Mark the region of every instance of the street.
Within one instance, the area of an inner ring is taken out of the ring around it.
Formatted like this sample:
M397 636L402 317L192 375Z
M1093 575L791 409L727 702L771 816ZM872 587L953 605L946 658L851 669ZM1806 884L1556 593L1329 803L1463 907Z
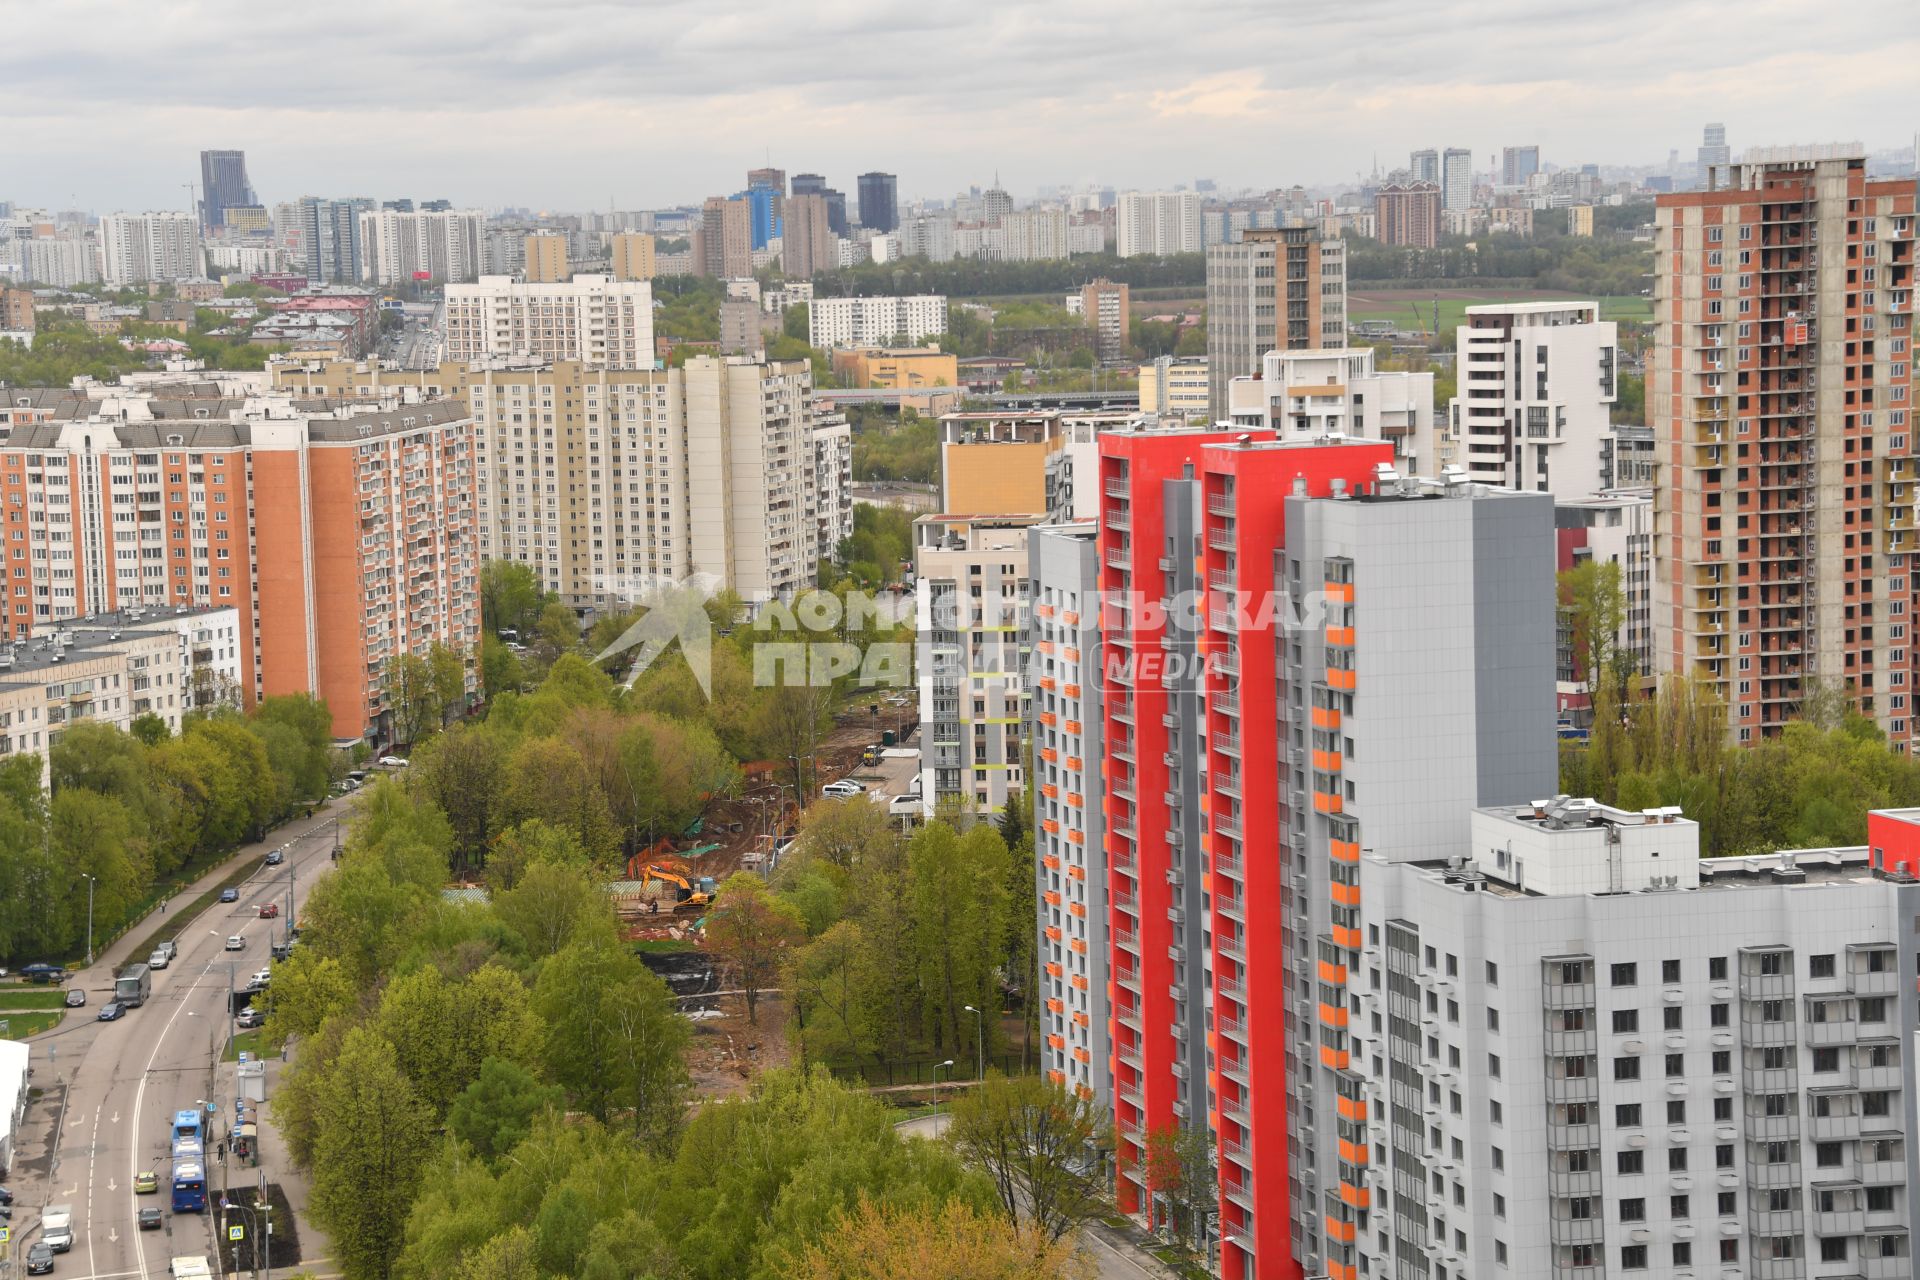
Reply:
M86 987L93 1004L73 1012L59 1028L32 1040L33 1083L43 1095L30 1106L10 1178L17 1205L4 1260L15 1268L38 1235L39 1216L48 1203L73 1206L74 1247L55 1258L55 1277L165 1278L173 1257L216 1254L209 1216L171 1213L170 1166L171 1121L175 1112L216 1105L207 1137L209 1211L216 1210L228 1176L236 1190L257 1183L261 1171L223 1154L219 1141L234 1120L234 1064L219 1062L231 1031L227 992L270 963L269 946L283 935L315 879L331 866L335 817L347 812L347 803L337 800L308 818L286 825L238 856L253 861L256 873L240 887L239 902L215 904L176 937L180 952L166 969L153 971L151 998L116 1023L95 1022L94 1009L110 995L116 968L148 957L128 954L166 917L156 912L73 977L69 985ZM262 1122L263 1166L270 1181L293 1182L281 1146ZM229 860L175 899L190 900L231 872ZM141 1208L166 1209L164 1228L142 1232L135 1224ZM317 1233L303 1221L298 1226L308 1263L325 1248ZM133 1179L146 1170L159 1175L159 1192L137 1196ZM263 854L291 840L285 864L266 868ZM279 903L280 919L259 919L260 904ZM224 950L229 934L244 939L243 951Z

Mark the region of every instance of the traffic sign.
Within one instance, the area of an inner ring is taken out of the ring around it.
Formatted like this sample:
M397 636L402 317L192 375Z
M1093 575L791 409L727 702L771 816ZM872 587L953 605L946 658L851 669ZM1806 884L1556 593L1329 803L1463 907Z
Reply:
M228 1239L231 1241L240 1241L244 1239L245 1231L244 1225L238 1224L228 1226Z
M10 1242L10 1227L0 1226L0 1245L4 1245Z

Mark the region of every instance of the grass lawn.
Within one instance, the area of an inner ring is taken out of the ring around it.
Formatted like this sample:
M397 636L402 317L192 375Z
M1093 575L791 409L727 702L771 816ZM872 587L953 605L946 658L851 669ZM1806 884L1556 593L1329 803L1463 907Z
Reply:
M633 951L637 953L668 954L675 954L698 951L697 945L690 940L665 938L661 939L640 939L631 944Z
M0 1014L29 1010L56 1010L64 1007L65 989L27 988L12 988L0 987Z
M0 1019L8 1024L0 1038L19 1040L52 1028L60 1023L65 1015L65 1009L21 1013L0 1010Z
M235 1033L231 1044L227 1049L223 1057L224 1061L237 1062L239 1052L246 1052L256 1059L262 1055L262 1030L257 1028Z
M1652 321L1652 299L1638 296L1593 297L1545 290L1505 290L1468 289L1436 290L1358 290L1350 293L1348 301L1348 322L1388 321L1403 329L1426 329L1432 322L1434 297L1438 297L1441 334L1446 345L1451 345L1453 331L1464 319L1466 307L1491 303L1566 300L1598 301L1602 320L1647 323Z

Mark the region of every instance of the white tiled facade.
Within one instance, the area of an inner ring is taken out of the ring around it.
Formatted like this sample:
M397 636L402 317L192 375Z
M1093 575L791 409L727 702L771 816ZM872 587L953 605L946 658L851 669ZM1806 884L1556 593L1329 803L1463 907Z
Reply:
M491 358L530 358L551 361L577 360L593 368L650 369L655 365L651 285L645 281L616 281L601 275L575 275L570 282L531 283L504 276L483 276L477 283L449 285L446 291L445 349L448 360L475 361Z
M947 333L947 298L941 294L897 297L817 298L810 302L810 345L823 349L839 347L881 347L890 345L903 335L908 345L918 345L928 338Z
M149 212L136 214L118 213L102 216L99 227L101 277L108 285L119 286L202 276L199 218L188 212Z
M1442 461L1433 416L1433 375L1428 372L1376 371L1372 347L1304 350L1272 350L1265 353L1261 378L1235 378L1228 385L1229 407L1235 425L1272 430L1279 439L1307 440L1338 436L1393 442L1398 465L1420 475L1437 475Z
M1449 430L1458 460L1472 480L1569 497L1592 493L1615 483L1607 468L1612 446L1610 414L1616 395L1618 351L1616 323L1599 321L1597 303L1543 303L1470 306L1456 334L1458 392L1450 403Z

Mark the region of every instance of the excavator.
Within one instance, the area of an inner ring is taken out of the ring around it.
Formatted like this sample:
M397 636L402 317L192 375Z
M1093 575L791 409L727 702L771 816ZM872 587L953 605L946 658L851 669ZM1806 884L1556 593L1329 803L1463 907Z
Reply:
M696 880L689 880L684 863L677 867L670 862L658 861L643 866L634 878L643 882L658 880L676 887L679 905L702 907L711 902L718 886L712 877L700 877Z

